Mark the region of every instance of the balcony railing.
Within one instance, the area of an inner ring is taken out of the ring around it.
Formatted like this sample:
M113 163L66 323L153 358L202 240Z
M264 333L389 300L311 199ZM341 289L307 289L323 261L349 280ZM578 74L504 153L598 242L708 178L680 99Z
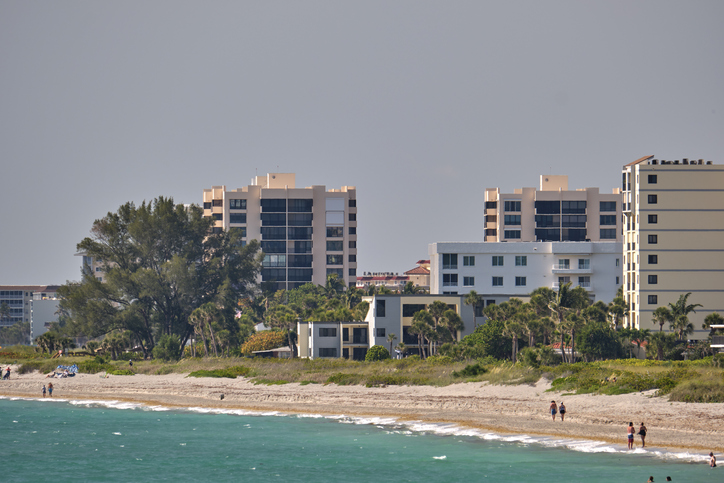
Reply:
M711 345L712 347L716 346L720 346L724 347L724 335L715 335L717 336L712 336L712 340Z

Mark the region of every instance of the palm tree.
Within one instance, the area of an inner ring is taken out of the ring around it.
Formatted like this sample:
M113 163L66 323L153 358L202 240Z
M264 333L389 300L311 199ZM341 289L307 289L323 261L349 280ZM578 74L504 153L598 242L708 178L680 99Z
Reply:
M419 351L422 359L425 359L424 343L424 339L430 339L428 338L434 331L433 325L434 321L432 315L426 310L420 310L413 315L413 322L409 329L409 333L418 336Z
M694 328L688 317L689 313L696 313L696 308L703 306L700 304L687 304L688 298L691 294L691 292L681 295L676 303L669 303L669 307L671 311L672 319L670 322L671 329L676 331L680 340L684 340L685 336L693 332Z
M467 305L472 306L473 312L474 328L478 327L477 326L476 318L477 308L482 304L482 298L475 290L471 290L464 298L464 304Z
M618 290L614 299L608 306L608 315L614 329L618 329L619 323L629 315L629 308L623 296L623 285Z
M652 315L652 321L660 325L660 332L663 331L663 325L667 322L673 321L673 318L671 312L668 308L662 306L655 309Z
M457 335L459 331L464 331L464 323L462 319L457 312L451 309L445 311L441 320L441 324L449 333L452 342L457 342Z
M389 342L390 346L390 354L394 353L393 352L393 344L394 342L397 338L396 334L392 333L389 333L387 337L387 342Z
M407 351L407 346L403 342L399 342L395 347L396 350L400 352L400 354L404 355Z
M716 312L713 312L705 317L705 319L702 325L702 329L711 329L711 325L720 325L724 324L724 319L721 315Z
M512 350L511 359L514 364L517 360L518 346L518 340L519 334L523 333L523 326L518 320L514 319L510 319L505 322L503 333L504 336L512 338Z

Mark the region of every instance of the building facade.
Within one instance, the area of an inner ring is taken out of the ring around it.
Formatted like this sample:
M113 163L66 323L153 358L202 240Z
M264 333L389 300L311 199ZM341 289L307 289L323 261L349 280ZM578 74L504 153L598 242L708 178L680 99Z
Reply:
M612 194L601 194L598 188L588 188L576 190L568 190L568 177L564 175L540 175L540 189L530 188L515 189L513 194L502 194L499 188L490 188L485 191L484 242L581 241L621 241L621 208L622 196L619 189L614 189Z
M328 190L323 186L295 188L295 173L272 173L253 178L251 185L233 190L227 190L226 186L215 186L203 192L204 215L215 218L215 230L239 230L244 241L258 239L265 256L261 273L261 281L276 289L292 289L309 282L319 285L325 285L328 274L336 274L348 287L356 284L357 252L357 218L356 189L349 186Z
M660 326L652 321L652 314L657 307L676 302L681 295L691 292L688 304L702 304L689 317L695 328L693 339L705 339L710 332L701 328L705 316L713 312L724 313L724 166L701 160L664 161L647 155L623 167L624 223L624 295L630 311L626 324L636 328L659 330Z
M9 285L0 286L0 305L6 303L10 310L8 319L0 319L0 327L6 327L11 326L19 322L31 322L32 310L31 303L35 297L39 300L55 298L57 290L60 286L54 285L31 286L21 285L17 286Z
M610 242L522 242L514 243L496 242L442 242L429 244L431 275L431 294L467 294L473 289L486 300L486 305L507 300L512 297L525 297L538 287L546 287L557 291L561 285L570 282L573 287L582 286L593 299L611 303L622 281L622 244L611 240Z

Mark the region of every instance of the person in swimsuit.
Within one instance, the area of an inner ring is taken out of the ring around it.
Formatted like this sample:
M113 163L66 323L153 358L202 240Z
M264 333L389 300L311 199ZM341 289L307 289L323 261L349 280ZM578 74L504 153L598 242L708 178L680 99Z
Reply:
M561 421L564 421L566 410L564 403L561 401L559 408L560 415L561 419Z
M555 421L556 417L557 409L558 409L556 404L555 401L551 401L550 410L550 412L552 416L552 420Z
M48 384L48 389L49 397L52 397L53 389L53 384L51 383Z
M635 430L633 424L633 422L630 422L628 427L627 429L628 449L633 449L634 437Z
M714 452L710 452L709 457L710 455L710 459L709 463L711 468L713 468L717 466L716 463L716 458L713 453Z
M639 436L640 435L642 442L642 448L645 447L645 438L647 433L647 429L642 421L638 432Z
M42 390L43 397L46 397L46 387L47 386L43 385Z

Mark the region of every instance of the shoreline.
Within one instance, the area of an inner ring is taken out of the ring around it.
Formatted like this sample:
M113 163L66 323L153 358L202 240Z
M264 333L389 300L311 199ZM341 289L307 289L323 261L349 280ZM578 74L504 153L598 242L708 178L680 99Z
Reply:
M551 385L542 379L536 385L496 386L485 383L462 383L444 387L424 386L399 386L373 387L291 383L279 385L257 385L245 379L189 378L184 374L118 376L102 377L97 374L79 374L72 378L50 379L39 373L18 375L15 371L9 380L0 381L0 397L42 399L41 386L53 381L55 399L75 401L113 401L173 408L250 411L261 413L277 412L289 415L311 415L392 418L400 423L423 422L434 424L450 424L507 437L526 435L572 441L583 440L625 447L627 422L633 421L636 427L643 420L649 429L646 451L689 452L692 456L724 452L724 431L718 431L724 423L724 404L686 403L670 402L664 397L651 397L652 391L614 396L592 395L564 395L547 391ZM565 422L551 420L547 407L554 398L559 403L564 400L568 409ZM640 437L635 437L635 449L641 449Z

